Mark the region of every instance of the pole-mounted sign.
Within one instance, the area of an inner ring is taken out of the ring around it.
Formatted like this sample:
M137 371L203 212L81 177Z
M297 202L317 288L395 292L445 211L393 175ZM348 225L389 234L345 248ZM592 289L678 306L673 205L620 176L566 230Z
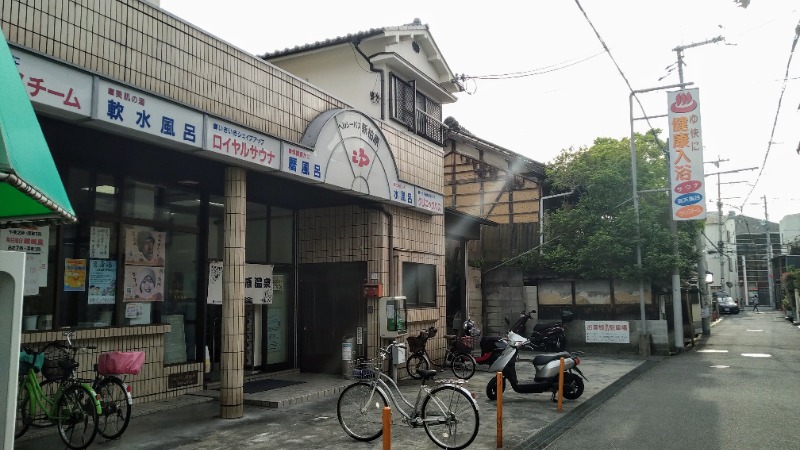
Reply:
M706 218L706 203L703 161L703 152L699 95L699 89L695 88L668 92L668 111L670 146L670 176L673 219L677 221L697 220Z

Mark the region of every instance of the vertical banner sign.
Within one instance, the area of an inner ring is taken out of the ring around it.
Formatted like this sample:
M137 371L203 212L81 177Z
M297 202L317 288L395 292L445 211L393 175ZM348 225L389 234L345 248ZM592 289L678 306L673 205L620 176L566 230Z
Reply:
M706 215L706 205L703 163L703 152L699 95L699 90L695 88L684 90L668 92L668 111L670 146L670 169L672 209L673 220L680 221L705 219Z

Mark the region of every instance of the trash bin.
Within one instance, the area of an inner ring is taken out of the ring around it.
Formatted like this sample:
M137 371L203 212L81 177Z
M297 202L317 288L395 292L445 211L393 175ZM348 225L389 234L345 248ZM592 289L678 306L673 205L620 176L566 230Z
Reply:
M354 344L354 337L351 335L344 335L342 343L342 376L349 379L352 375L353 350Z

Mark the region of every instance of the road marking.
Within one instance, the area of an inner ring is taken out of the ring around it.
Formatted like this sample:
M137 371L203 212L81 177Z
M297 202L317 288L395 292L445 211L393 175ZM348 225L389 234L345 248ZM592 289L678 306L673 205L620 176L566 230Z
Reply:
M759 329L749 329L745 331L749 332L763 332L763 330Z
M764 358L768 358L772 356L770 354L758 353L743 353L740 355L747 357Z
M711 368L717 368L721 369L728 368L731 366L723 365L712 365Z
M729 351L727 350L706 349L702 349L704 350L699 350L696 352L701 353L726 353Z

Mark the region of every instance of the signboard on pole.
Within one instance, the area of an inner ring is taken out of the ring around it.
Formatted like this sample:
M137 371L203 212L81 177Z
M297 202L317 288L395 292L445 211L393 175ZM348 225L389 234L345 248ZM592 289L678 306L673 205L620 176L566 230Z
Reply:
M668 92L668 111L670 146L670 170L672 210L673 220L680 221L705 219L707 210L705 191L701 121L699 97L699 89L695 88Z

